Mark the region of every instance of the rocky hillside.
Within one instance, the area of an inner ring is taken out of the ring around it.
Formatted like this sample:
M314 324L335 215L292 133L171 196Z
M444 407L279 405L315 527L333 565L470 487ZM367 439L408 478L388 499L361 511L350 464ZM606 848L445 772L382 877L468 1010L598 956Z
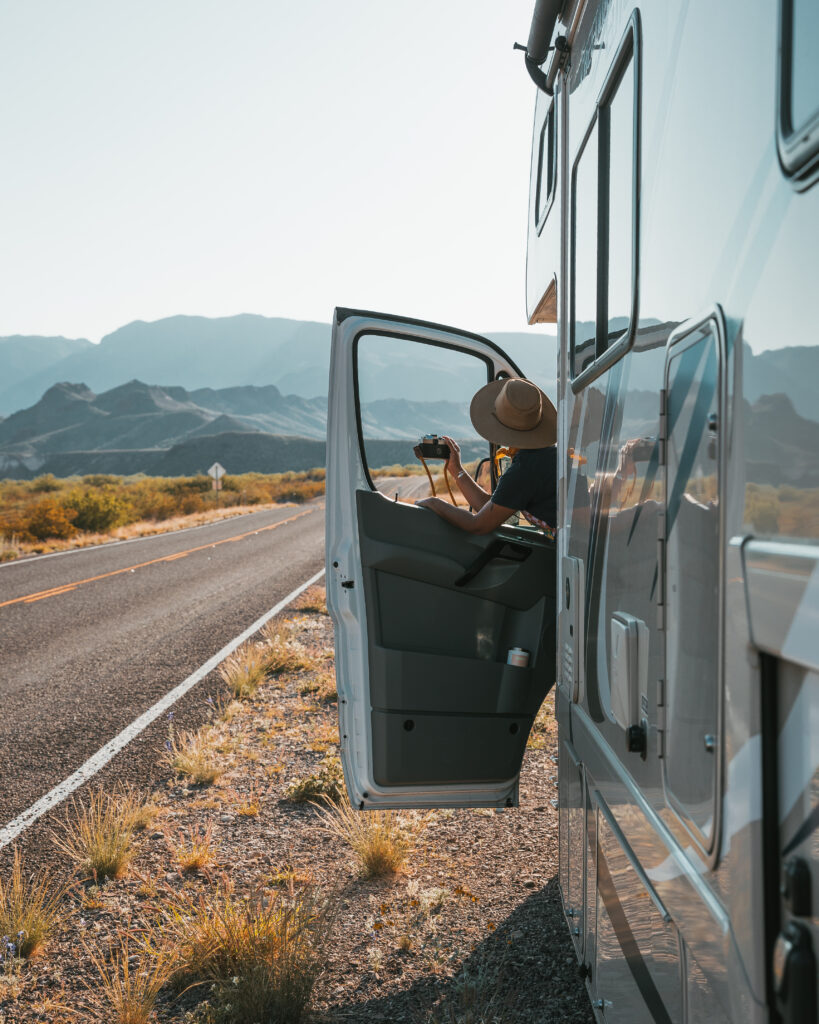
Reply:
M59 476L93 472L175 474L205 470L217 459L233 472L253 471L274 472L323 466L326 429L326 399L283 395L275 385L189 391L179 387L161 387L133 381L97 395L84 384L56 384L33 406L15 413L0 423L0 477L25 478L47 471ZM366 437L374 438L380 464L411 461L411 440L430 430L462 437L473 435L466 404L442 401L417 402L397 400L375 402L362 408Z

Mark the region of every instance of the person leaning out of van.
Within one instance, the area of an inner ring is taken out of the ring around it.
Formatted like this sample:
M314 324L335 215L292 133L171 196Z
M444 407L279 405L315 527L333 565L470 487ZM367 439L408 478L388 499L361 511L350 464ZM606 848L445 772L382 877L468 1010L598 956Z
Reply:
M491 533L517 511L530 522L554 538L557 498L556 411L550 399L533 383L521 377L490 382L476 393L471 402L470 417L477 432L491 443L509 448L513 454L512 461L491 494L484 490L463 468L458 444L450 437L441 438L451 448L447 468L471 509L454 506L441 498L429 497L416 501L417 505L430 509L442 518L467 532L481 535Z

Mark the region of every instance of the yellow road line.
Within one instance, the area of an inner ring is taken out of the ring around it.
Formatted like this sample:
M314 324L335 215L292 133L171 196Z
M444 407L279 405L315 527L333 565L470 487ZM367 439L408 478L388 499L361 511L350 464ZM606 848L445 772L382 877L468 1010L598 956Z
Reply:
M244 533L201 545L190 549L115 570L85 579L8 600L0 603L0 608L20 603L33 603L40 600L70 592L80 586L159 563L175 561L188 555L235 541L285 525L313 512L315 508L310 508L275 523L253 529Z

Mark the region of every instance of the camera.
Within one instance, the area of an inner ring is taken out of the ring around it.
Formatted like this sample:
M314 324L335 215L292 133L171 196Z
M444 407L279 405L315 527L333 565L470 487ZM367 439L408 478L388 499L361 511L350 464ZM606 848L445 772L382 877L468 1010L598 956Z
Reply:
M423 437L419 444L414 447L414 452L417 457L422 457L426 459L440 459L447 460L450 455L450 447L445 443L436 435L432 434L428 434Z

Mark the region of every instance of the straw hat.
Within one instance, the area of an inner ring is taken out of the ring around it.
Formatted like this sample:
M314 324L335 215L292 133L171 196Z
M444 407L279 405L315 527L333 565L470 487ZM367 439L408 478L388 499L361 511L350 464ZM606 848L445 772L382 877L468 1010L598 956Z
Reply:
M556 410L548 396L533 383L522 378L510 378L490 382L477 392L471 401L470 416L477 433L492 443L524 449L535 449L550 446L556 443Z

